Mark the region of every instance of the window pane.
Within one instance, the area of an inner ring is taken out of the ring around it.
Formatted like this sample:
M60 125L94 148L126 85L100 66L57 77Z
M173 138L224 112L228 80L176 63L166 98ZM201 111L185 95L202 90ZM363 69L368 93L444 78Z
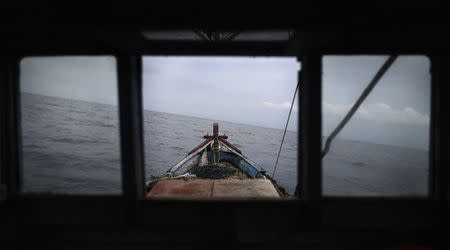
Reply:
M297 182L297 146L298 105L296 100L282 149L275 177L276 186L269 180L275 164L284 128L296 87L299 65L295 58L200 57L144 57L143 61L144 131L146 176L151 188L148 198L260 198L289 197L280 195L280 187L285 188L289 194L293 195ZM219 134L228 136L217 142L220 147L217 163L214 160L213 123L218 123Z
M428 156L429 134L430 92L430 64L428 58L424 56L399 56L359 108L352 118L332 142L329 153L323 158L323 191L324 195L373 196L425 196L428 192ZM329 135L344 117L388 57L384 56L324 56L323 61L323 111L323 143Z
M22 178L22 192L57 193L87 193L92 194L121 193L119 129L118 121L116 59L110 56L59 56L57 57L28 57L21 60L20 69L23 161Z

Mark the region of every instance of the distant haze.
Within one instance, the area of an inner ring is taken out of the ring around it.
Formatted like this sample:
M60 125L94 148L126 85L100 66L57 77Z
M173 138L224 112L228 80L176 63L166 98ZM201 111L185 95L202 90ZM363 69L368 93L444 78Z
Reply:
M361 141L367 141L381 144L396 145L423 149L427 149L429 142L430 82L430 64L428 58L423 56L400 56L385 74L347 125L338 136L343 138ZM325 56L323 62L323 135L327 137L342 119L387 58L387 56Z
M116 61L113 56L66 56L62 57L27 57L22 60L20 66L20 76L21 90L25 92L43 95L59 97L78 100L96 102L115 105L118 103L117 84Z
M297 76L300 65L295 58L204 57L143 57L143 101L144 109L248 124L282 129L285 123L297 82ZM403 56L398 58L339 136L348 139L384 144L397 145L424 149L428 148L430 97L430 66L427 58L419 56ZM66 57L31 57L23 59L21 63L21 88L23 92L117 105L117 83L116 62L114 57L102 56L68 56ZM327 136L343 117L387 57L383 56L326 56L323 61L323 135ZM289 129L296 130L298 123L298 105L296 101Z
M297 83L297 77L300 66L295 58L264 58L230 57L144 57L143 68L143 77L144 109L202 117L217 120L221 120L274 128L283 128L287 117ZM290 130L296 130L298 122L298 104L294 104L295 108L290 125Z

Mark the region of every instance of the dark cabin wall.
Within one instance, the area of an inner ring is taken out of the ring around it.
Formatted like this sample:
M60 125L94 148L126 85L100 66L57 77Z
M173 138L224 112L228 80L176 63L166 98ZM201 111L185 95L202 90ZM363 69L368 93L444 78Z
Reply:
M102 3L95 1L85 4L78 2L41 1L37 2L15 1L8 3L0 2L0 55L2 59L0 76L1 142L3 170L14 177L15 155L9 152L16 146L11 141L15 128L7 123L8 117L13 117L15 99L8 75L14 58L31 54L138 54L142 52L195 54L200 53L235 54L278 54L289 53L301 56L317 53L384 53L388 52L427 53L434 56L437 84L433 91L436 121L434 132L439 139L433 145L436 156L434 164L438 166L437 185L438 194L433 202L384 200L323 200L313 206L299 202L282 204L271 203L231 204L154 203L126 202L116 197L44 197L11 198L7 203L0 204L0 247L11 243L20 248L26 248L43 246L47 248L144 249L150 248L163 249L209 248L213 245L225 248L310 248L380 249L407 244L421 244L444 248L449 244L444 231L449 229L449 159L449 125L448 84L449 53L448 10L433 1L372 1L364 4L360 1L328 4L323 0L312 5L304 4L286 4L279 1L262 1L247 3L234 1L202 4L183 1L148 1L144 3ZM299 31L296 42L288 46L269 44L233 47L186 45L166 43L150 43L139 36L142 29L173 29L208 28L216 29L265 28L293 28ZM318 218L309 218L312 213Z

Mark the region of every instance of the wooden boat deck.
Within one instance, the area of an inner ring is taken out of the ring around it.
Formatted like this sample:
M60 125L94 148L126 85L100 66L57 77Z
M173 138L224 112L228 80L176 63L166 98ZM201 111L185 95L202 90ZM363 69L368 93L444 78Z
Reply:
M226 198L238 199L242 198L249 199L279 198L280 196L269 179L246 179L242 180L238 179L190 179L186 180L180 179L171 179L158 181L147 195L147 199L169 198L170 199L195 199Z

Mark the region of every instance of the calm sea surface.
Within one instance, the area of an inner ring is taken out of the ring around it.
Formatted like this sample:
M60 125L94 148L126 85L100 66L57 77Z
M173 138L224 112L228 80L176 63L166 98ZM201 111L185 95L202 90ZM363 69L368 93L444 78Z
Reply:
M118 110L116 106L22 93L22 141L23 147L22 178L23 192L74 193L104 194L121 192L120 152ZM427 151L337 139L324 160L323 179L324 193L334 195L409 195L426 194L428 173ZM145 170L147 179L163 174L167 169L179 161L194 147L202 142L204 133L212 133L213 120L149 111L144 111ZM229 137L229 141L241 149L244 154L267 170L271 174L274 166L283 130L219 121L221 135L224 133ZM290 192L294 192L297 182L297 133L288 131L280 158L275 179Z

